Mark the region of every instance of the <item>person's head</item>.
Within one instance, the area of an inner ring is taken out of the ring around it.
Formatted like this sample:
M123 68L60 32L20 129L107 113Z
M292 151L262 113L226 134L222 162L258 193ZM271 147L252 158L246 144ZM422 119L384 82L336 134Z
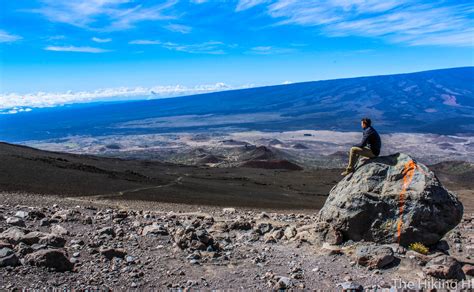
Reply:
M362 118L361 121L361 127L364 129L371 126L371 119L369 118Z

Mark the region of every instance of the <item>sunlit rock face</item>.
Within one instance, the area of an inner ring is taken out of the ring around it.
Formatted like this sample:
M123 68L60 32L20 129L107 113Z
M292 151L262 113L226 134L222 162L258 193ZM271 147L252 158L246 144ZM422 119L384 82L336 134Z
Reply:
M456 195L444 188L436 176L425 165L418 163L406 154L399 153L393 155L380 157L361 162L354 173L347 176L332 189L326 202L319 214L319 220L328 222L334 229L338 230L343 234L344 240L365 240L380 243L398 243L405 245L415 242L420 242L427 245L435 244L450 230L454 228L461 220L463 212L463 206Z

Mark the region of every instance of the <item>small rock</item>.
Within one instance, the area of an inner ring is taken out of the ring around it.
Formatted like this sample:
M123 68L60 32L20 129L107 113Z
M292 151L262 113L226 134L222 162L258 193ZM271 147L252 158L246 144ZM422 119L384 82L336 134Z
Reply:
M0 267L13 266L17 266L21 264L20 261L13 250L9 248L5 248L5 247L0 249Z
M73 221L77 219L75 216L81 214L76 210L60 210L53 214L52 217L54 219L58 219L62 221Z
M371 245L369 246L361 246L356 249L356 260L360 265L369 267L370 268L382 268L393 262L394 258L393 254L393 250L389 247L385 246L379 246Z
M0 241L0 249L3 248L11 248L13 247L12 244L9 243L5 241L1 240Z
M250 230L252 227L251 223L248 221L246 221L241 219L236 221L235 221L230 224L229 229L234 230Z
M236 213L236 209L234 208L223 208L223 213L227 214L231 214Z
M341 232L340 231L333 228L328 228L328 230L326 232L324 239L325 241L332 245L337 245L341 244L343 240L343 236Z
M282 229L278 229L271 233L272 235L276 240L281 240L279 239L283 238L284 234L284 231Z
M439 254L431 259L426 265L423 270L426 274L436 278L443 279L455 279L459 280L464 279L464 275L461 264L454 258L443 254Z
M286 239L290 239L296 236L297 232L296 228L294 227L290 227L290 226L286 228L284 232L284 235Z
M263 235L271 231L273 227L270 223L261 223L257 225L256 230L257 233Z
M125 250L116 248L101 248L100 250L100 254L101 254L108 259L111 260L115 257L120 258L124 258L126 254L127 254Z
M29 212L25 211L18 211L15 213L15 217L17 217L23 219L27 219L29 216Z
M58 224L56 224L51 227L51 233L55 235L61 235L59 236L68 235L69 233L69 231L65 228Z
M28 218L37 219L41 219L46 217L46 215L42 212L38 210L32 210L26 213L28 213Z
M474 276L474 265L469 264L465 264L462 268L463 271L465 275L470 276Z
M30 253L34 251L33 248L26 244L22 242L20 242L15 248L18 253L23 256Z
M49 246L56 247L61 248L59 247L64 247L66 242L66 239L58 235L52 234L46 234L46 236L40 238L38 242L40 244L48 245Z
M84 224L92 224L93 222L92 218L90 216L86 216L83 221Z
M104 235L114 237L116 236L116 234L113 227L105 227L103 228L102 228L97 231L99 235Z
M292 284L292 280L290 278L286 277L279 277L279 278L274 288L278 290L279 289L286 289L290 288Z
M273 235L271 234L265 234L264 238L264 242L267 244L272 243L276 243L277 241Z
M295 268L293 268L290 273L291 277L291 278L296 279L302 279L304 274L304 272L301 268L297 267Z
M144 236L153 235L168 235L168 231L166 229L163 225L154 223L155 224L145 226L142 231L142 235Z
M44 218L40 220L39 225L39 226L46 227L44 226L49 226L50 224L50 220L48 218Z
M132 256L127 256L126 258L126 262L130 264L136 263L135 262L135 258Z
M358 283L351 281L346 281L348 282L344 282L337 285L341 288L342 288L342 291L361 292L364 290L363 286Z
M268 214L266 212L262 212L259 216L260 219L266 219L270 218Z
M6 221L7 224L15 226L24 227L26 226L25 222L20 218L16 217L8 217Z
M25 231L17 227L11 227L1 233L0 234L0 239L6 240L8 242L15 245L21 241L25 235Z
M128 212L125 210L121 210L117 211L114 215L113 218L124 219L128 217Z
M44 249L28 254L25 258L25 262L31 265L38 266L46 267L54 270L59 272L70 271L72 270L74 266L67 257L64 252L58 249Z

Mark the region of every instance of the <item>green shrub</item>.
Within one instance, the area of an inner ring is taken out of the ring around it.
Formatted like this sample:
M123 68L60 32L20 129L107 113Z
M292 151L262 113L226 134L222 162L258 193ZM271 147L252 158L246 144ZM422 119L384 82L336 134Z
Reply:
M423 244L419 242L416 242L409 245L409 249L425 255L429 253L429 248L427 247Z

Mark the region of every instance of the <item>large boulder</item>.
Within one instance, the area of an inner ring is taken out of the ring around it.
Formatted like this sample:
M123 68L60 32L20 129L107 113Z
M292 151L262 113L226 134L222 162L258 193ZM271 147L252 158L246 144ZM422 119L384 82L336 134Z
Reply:
M397 153L393 155L380 157L362 162L353 173L346 176L332 189L326 202L318 216L319 220L326 222L333 228L341 232L344 239L358 241L363 240L381 243L399 243L406 246L414 242L420 242L426 245L436 244L445 234L459 223L463 214L463 207L457 196L444 188L432 171L406 154Z

